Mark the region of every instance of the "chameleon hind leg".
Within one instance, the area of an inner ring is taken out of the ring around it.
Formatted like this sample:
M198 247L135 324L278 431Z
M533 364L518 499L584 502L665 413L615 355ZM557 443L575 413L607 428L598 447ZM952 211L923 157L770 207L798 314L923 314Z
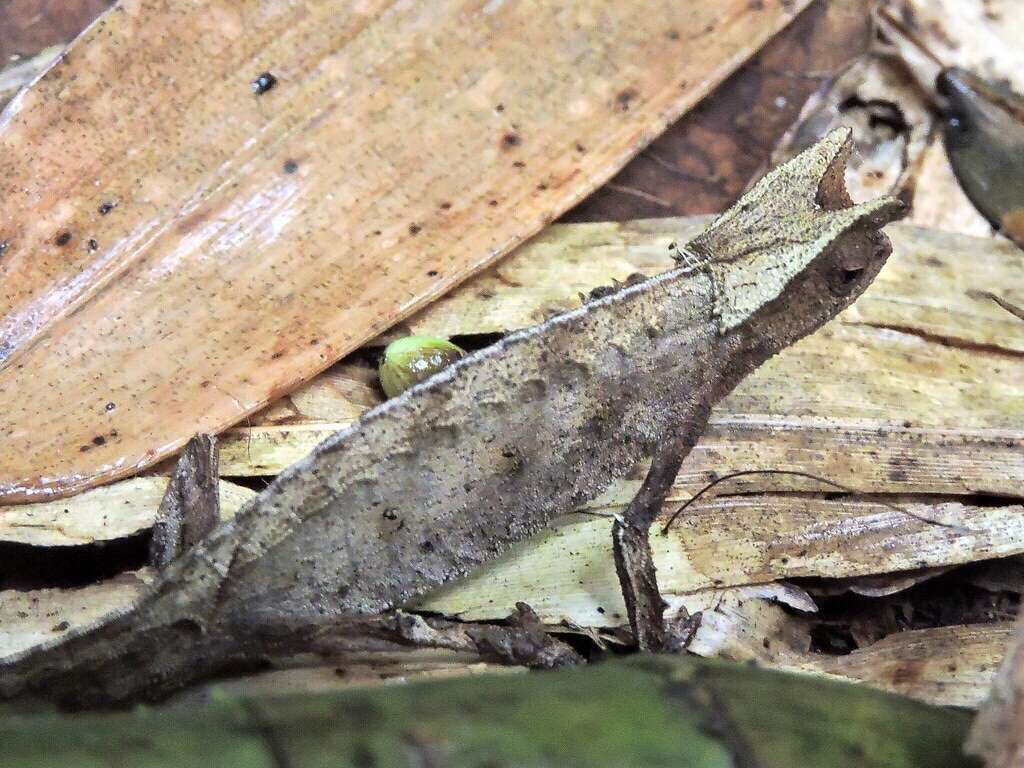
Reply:
M614 522L612 532L615 563L632 631L640 649L654 652L672 649L681 645L673 632L666 624L664 618L665 603L658 588L655 566L649 540L649 531L665 500L684 460L695 442L688 430L682 430L683 434L658 447L653 456L649 471L641 487L620 518Z

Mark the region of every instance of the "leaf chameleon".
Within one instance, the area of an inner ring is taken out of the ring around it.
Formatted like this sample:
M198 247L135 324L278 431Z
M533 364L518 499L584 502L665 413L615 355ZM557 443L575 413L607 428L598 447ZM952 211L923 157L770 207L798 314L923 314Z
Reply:
M703 431L712 406L769 357L818 328L855 300L875 277L891 250L879 228L903 215L903 204L889 197L854 206L844 188L843 173L851 143L848 132L838 130L761 180L702 234L678 250L679 266L522 331L462 359L368 413L288 469L234 518L171 563L134 606L56 644L40 647L0 664L0 697L35 696L77 706L157 697L229 667L258 663L268 647L301 635L303 628L331 625L336 633L358 630L360 618L388 611L463 575L603 492L614 481L650 459L648 477L613 531L616 561L634 631L642 648L657 650L672 646L672 627L665 627L646 533L683 459Z

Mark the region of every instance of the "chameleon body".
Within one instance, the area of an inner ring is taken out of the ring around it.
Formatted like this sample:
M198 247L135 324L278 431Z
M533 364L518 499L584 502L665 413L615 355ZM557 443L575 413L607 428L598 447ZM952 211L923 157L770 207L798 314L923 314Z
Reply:
M508 337L460 361L367 414L283 473L243 511L169 566L135 607L59 644L32 651L0 667L0 696L31 694L78 704L158 696L229 664L258 657L262 646L304 624L338 623L391 609L467 573L600 493L671 443L683 455L705 426L711 406L765 359L824 324L863 291L884 263L890 247L878 228L901 215L903 205L889 198L853 207L841 182L850 136L839 131L767 176L684 250L683 265Z

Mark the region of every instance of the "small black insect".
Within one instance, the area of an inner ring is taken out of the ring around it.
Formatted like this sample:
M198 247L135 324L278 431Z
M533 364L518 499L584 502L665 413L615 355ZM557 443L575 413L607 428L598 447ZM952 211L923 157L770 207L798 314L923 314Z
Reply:
M269 72L264 72L259 75L251 82L251 87L255 95L260 95L272 89L277 84L277 78Z
M71 233L68 231L64 231L57 236L54 241L57 246L62 246L67 245L70 241L72 237Z
M111 212L116 206L116 203L108 201L102 203L98 208L98 213L104 216Z
M3 255L9 247L9 241L3 239L0 243L0 255Z

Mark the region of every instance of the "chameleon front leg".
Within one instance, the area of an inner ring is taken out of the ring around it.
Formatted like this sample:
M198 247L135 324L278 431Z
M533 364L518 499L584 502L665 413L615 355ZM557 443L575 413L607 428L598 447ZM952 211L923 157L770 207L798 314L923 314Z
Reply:
M615 520L612 531L615 564L627 610L630 625L640 649L655 652L665 650L673 645L671 635L664 621L665 603L658 588L655 567L649 541L649 530L660 510L685 458L696 441L690 430L682 430L681 435L658 447L654 453L649 471L641 487L620 518Z

